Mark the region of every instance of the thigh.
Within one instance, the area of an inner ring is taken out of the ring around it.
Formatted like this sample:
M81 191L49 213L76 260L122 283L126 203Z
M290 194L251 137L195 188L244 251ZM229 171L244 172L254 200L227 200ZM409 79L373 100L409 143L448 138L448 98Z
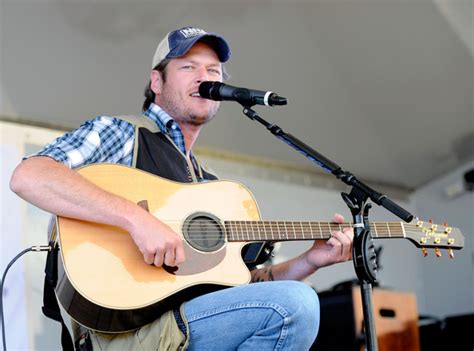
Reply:
M260 337L258 343L269 346L264 349L275 349L278 344L291 343L295 342L291 328L305 326L313 330L307 338L314 339L318 325L313 321L319 321L319 307L316 295L313 290L303 283L292 281L277 281L256 283L222 290L195 298L185 304L185 313L190 327L190 350L234 350L258 333Z

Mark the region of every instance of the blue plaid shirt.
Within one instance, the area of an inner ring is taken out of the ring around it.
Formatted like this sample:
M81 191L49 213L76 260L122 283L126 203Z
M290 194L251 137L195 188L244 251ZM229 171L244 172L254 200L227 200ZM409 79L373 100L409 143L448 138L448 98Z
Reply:
M59 162L62 162L70 168L76 168L87 164L96 163L116 163L131 166L133 153L134 139L134 126L127 122L114 117L100 116L92 120L86 122L77 129L71 132L67 133L53 141L35 155L49 156ZM186 154L184 139L182 132L179 126L168 113L162 110L159 106L152 103L150 106L143 114L154 122L159 128L161 132L169 136L184 154Z

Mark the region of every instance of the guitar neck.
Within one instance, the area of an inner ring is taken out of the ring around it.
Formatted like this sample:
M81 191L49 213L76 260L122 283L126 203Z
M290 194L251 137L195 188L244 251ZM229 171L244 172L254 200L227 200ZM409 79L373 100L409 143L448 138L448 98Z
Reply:
M352 228L354 224L350 223L312 222L298 221L235 221L225 221L225 225L228 241L288 241L305 240L328 239L331 237L331 233L335 231L340 231L346 228ZM405 226L408 225L400 222L370 222L371 231L373 238L405 238Z

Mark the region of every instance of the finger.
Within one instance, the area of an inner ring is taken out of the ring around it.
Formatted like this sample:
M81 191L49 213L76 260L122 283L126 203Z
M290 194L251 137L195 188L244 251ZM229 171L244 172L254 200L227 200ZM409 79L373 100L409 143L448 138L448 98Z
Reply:
M171 248L167 250L164 257L164 264L166 264L167 266L174 267L176 264L175 256L176 257L174 248Z
M344 234L347 235L350 240L353 241L354 236L354 232L352 228L344 228L343 231Z
M150 253L145 253L144 255L143 253L144 260L147 264L151 265L154 264L155 256L154 254Z
M153 264L158 267L161 267L163 265L164 259L164 253L161 251L156 251L154 258L154 260Z
M183 242L180 240L178 245L176 246L175 253L176 254L175 259L175 264L178 265L184 262L185 260L185 255L184 251Z
M333 217L333 222L338 223L342 223L344 222L344 218L341 214L337 213L335 213Z
M328 239L326 243L331 246L332 246L335 251L336 252L340 255L342 255L342 243L335 237L330 237L332 238Z
M337 239L341 244L341 255L343 259L348 260L350 257L352 249L351 240L347 234L342 232L333 232L333 237Z

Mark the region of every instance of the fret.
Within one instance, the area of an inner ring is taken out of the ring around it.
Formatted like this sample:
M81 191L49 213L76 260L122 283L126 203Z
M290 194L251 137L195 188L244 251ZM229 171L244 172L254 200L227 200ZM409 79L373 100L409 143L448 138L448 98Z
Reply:
M331 234L333 230L332 226L330 222L321 222L319 223L320 233L320 238L322 239L326 238L326 239L331 237Z
M403 231L402 224L399 222L390 222L389 225L391 228L391 237L404 237L404 233Z
M232 221L231 225L231 229L233 237L233 240L237 240L238 239L238 235L237 224L235 221Z
M406 238L406 234L405 227L403 224L400 224L401 230L401 236L404 238Z
M240 239L239 237L238 226L237 228L237 223L235 220L233 224L234 235L234 239L238 239L236 240Z
M389 224L387 221L386 224L385 222L388 232L388 236L391 237L390 229Z
M275 240L273 232L273 229L271 225L269 228L270 229L270 233L269 234L271 235L271 239L274 240ZM267 223L268 225L268 222Z
M242 223L242 221L239 221L240 231L241 238L239 239L244 240L244 233Z
M237 221L233 221L233 223L231 227L232 227L233 235L233 240L237 240L239 239L238 234L238 232Z
M224 222L225 228L226 226L226 231L228 240L232 240L234 239L234 235L232 226L232 222L230 221L226 221L228 222Z
M331 223L331 232L337 231L341 231L341 225L336 223Z
M294 221L291 222L292 226L293 234L295 241L297 239L296 236L296 232L294 224Z
M287 240L289 240L288 231L288 226L284 223L283 222L284 225L286 237Z
M376 223L375 222L373 226L371 226L371 227L375 233L376 238L377 237L379 236Z
M230 236L229 240L234 240L238 239L236 237L236 232L235 223L232 223L235 221L228 221L225 223L229 223L230 229Z
M323 239L323 231L322 231L320 222L318 222L319 231L320 235L320 238Z
M226 238L226 239L231 240L232 240L232 223L231 225L230 221L226 221L228 222L224 222L224 227Z
M228 240L232 240L233 239L232 226L232 222L230 221L226 222L225 221L224 225L226 228L227 238Z
M301 227L300 239L305 239L305 222L301 222L300 221Z

